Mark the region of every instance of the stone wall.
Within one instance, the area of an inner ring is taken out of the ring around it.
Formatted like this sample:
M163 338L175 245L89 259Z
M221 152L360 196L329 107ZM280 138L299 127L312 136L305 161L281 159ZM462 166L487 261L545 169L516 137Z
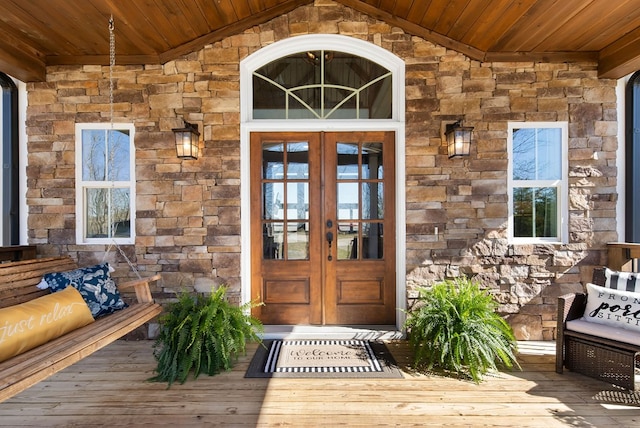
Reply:
M615 219L617 131L615 81L598 79L595 63L481 63L328 0L319 1L163 65L115 66L114 120L135 123L137 198L136 245L122 248L144 274L162 272L163 280L155 296L185 288L202 291L223 283L228 285L233 299L240 300L240 165L239 62L254 51L290 36L317 33L339 34L366 40L391 51L406 62L406 135L407 287L412 298L416 286L463 274L473 274L496 293L519 339L553 339L556 295L581 288L594 266L605 263L604 244L617 240ZM84 265L103 258L105 246L75 245L75 122L109 122L109 69L101 66L55 66L47 69L47 82L28 84L28 173L29 240L45 254L72 254ZM507 121L569 121L570 202L570 242L566 245L509 246L506 239L507 207ZM461 118L475 130L471 157L449 160L441 140L442 123ZM182 118L199 126L202 133L201 157L196 162L176 159L171 129L182 125ZM134 276L120 255L112 249L106 259L118 262L117 276Z

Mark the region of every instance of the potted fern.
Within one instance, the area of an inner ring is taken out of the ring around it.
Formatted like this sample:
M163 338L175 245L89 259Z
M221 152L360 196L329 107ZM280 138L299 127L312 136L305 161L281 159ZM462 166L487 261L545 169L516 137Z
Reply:
M416 309L409 311L406 323L410 344L414 351L416 367L431 370L436 368L448 373L470 377L474 382L479 383L484 375L490 371L496 370L499 363L508 368L519 365L516 359L517 342L511 328L505 320L496 313L497 303L487 291L480 288L479 284L468 278L458 278L437 283L430 288L420 287Z
M181 383L185 382L192 371L195 379L202 371L210 376L231 368L235 360L241 353L245 353L247 341L261 342L259 335L263 330L261 322L248 314L249 310L254 305L251 301L241 306L231 305L226 298L226 287L222 286L208 295L194 295L184 292L178 296L177 302L169 304L165 313L159 317L160 330L154 346L154 356L157 362L156 375L149 380L168 382L168 388L176 379Z

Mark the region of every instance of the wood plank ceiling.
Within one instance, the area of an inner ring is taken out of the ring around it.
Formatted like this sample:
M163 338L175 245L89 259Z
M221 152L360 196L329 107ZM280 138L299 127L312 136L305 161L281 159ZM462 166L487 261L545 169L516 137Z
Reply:
M23 81L43 81L47 65L109 64L109 43L108 24L109 16L114 16L118 64L145 64L162 63L179 58L204 46L286 13L302 5L311 4L312 0L5 0L0 2L0 70ZM563 61L586 60L597 61L601 78L619 78L640 68L640 9L636 0L335 0L337 2L402 28L407 32L456 50L478 61Z

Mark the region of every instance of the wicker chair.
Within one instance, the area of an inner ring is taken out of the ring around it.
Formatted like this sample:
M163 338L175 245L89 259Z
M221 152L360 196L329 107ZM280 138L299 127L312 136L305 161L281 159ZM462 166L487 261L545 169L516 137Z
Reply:
M568 369L633 391L637 389L635 381L637 363L640 362L640 347L635 345L564 329L567 321L582 317L586 306L587 296L583 293L573 293L558 297L558 309L556 347L556 373L562 373L564 366ZM604 268L594 269L592 283L603 286L605 285Z

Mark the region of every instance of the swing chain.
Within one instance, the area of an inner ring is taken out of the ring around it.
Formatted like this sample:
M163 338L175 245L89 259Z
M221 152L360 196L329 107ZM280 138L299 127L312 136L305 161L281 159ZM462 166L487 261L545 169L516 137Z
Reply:
M109 93L110 115L110 121L112 129L113 127L114 94L114 80L113 75L115 64L115 48L114 19L112 14L109 20L109 75Z
M109 244L109 246L106 251L103 257L103 261L105 260L107 255L110 251L113 245L115 245L117 250L126 261L129 266L133 272L134 272L138 279L142 279L142 278L137 269L118 244L114 239L113 242Z

